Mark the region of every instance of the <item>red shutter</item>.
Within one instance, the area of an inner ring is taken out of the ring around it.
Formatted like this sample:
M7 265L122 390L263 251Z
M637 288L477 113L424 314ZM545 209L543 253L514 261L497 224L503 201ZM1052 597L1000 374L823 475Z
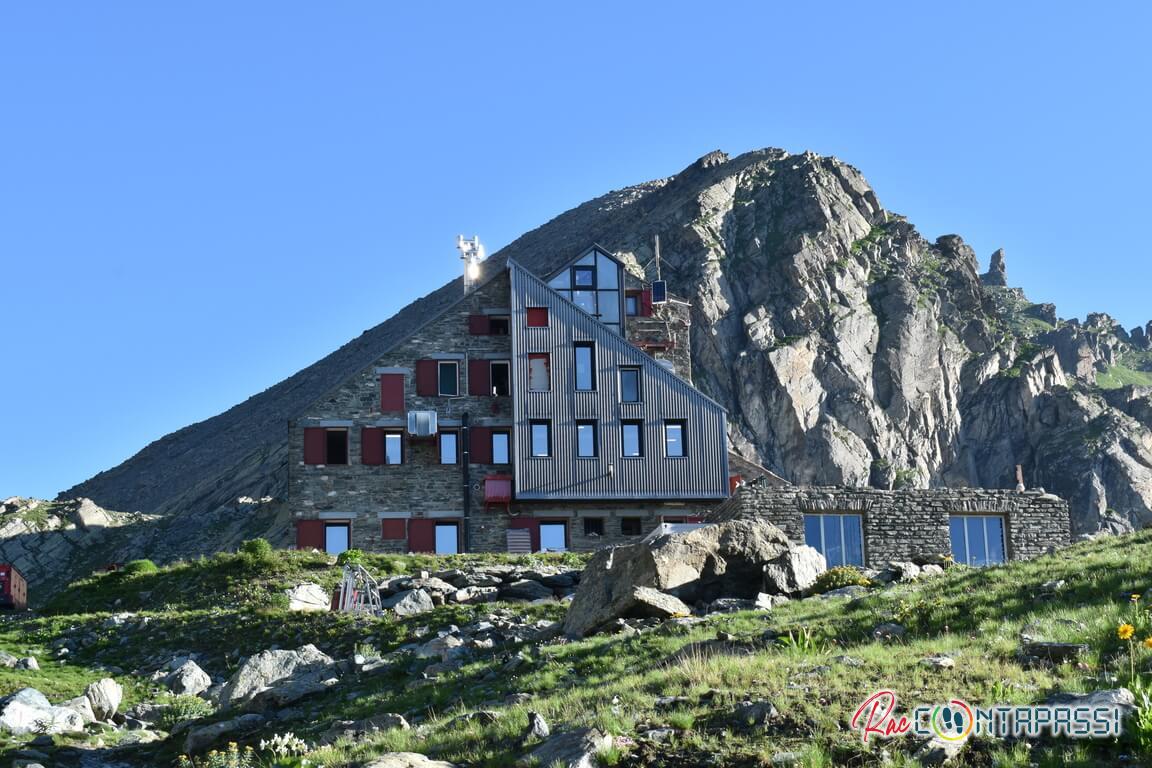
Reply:
M737 474L734 474L729 476L729 491L730 495L735 494L737 490L743 483L743 479L741 475Z
M326 428L304 428L304 460L305 464L319 465L326 463Z
M646 289L641 292L640 301L639 314L642 316L647 317L652 315L652 293L650 289Z
M439 391L438 384L438 370L437 361L433 360L418 360L416 363L416 393L420 396L437 396Z
M492 432L491 428L485 427L472 427L470 430L470 456L472 464L492 464L491 438Z
M404 408L404 395L405 375L400 373L393 374L380 374L381 412L402 412Z
M469 333L472 335L486 335L490 334L489 316L485 315L470 315L468 319Z
M296 524L296 549L308 549L313 548L324 552L325 546L325 524L323 520L298 520Z
M549 324L548 309L545 307L527 307L527 321L526 323L528 327L547 327Z
M528 529L530 532L532 553L540 551L540 539L539 520L532 518L519 517L510 519L508 527L514 529Z
M491 361L485 359L468 361L469 394L476 396L491 396Z
M407 519L382 519L382 540L402 540L407 538Z
M361 431L361 451L362 463L366 465L380 465L384 464L383 437L383 429L364 426Z
M435 553L435 521L431 519L410 519L408 527L408 548L410 552Z

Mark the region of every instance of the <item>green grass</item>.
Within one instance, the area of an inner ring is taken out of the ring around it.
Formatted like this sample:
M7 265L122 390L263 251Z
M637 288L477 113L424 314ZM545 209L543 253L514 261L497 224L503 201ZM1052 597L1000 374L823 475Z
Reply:
M1122 364L1118 363L1113 365L1106 371L1097 374L1097 386L1102 389L1118 389L1125 386L1133 386L1152 387L1152 372L1134 369Z
M863 599L796 600L772 611L718 615L694 626L671 622L633 637L606 636L520 648L527 661L513 671L504 667L516 647L478 654L461 668L414 689L408 686L425 662L400 661L379 677L346 677L339 687L304 703L302 717L277 723L261 736L290 731L312 743L334 720L362 718L385 712L399 712L421 726L315 751L308 759L332 768L356 766L382 752L407 749L476 768L509 765L526 751L517 745L532 710L543 714L555 732L578 726L597 726L621 738L603 760L605 764L764 766L779 752L799 752L804 766L880 765L880 746L889 751L893 765L910 765L911 739L898 739L867 749L845 724L865 696L881 687L894 690L905 707L957 697L976 704L1038 702L1054 690L1089 690L1124 683L1152 687L1149 680L1127 681L1127 646L1116 637L1116 626L1138 613L1127 597L1152 588L1152 535L1152 531L1083 544L1037 560L983 569L953 567L943 576L869 592ZM85 580L57 598L51 615L10 617L0 624L0 648L19 655L36 650L44 668L38 673L0 670L0 692L34 684L54 699L75 695L110 666L120 667L129 702L159 697L159 685L129 671L182 650L202 654L204 667L217 676L230 674L238 658L272 646L295 647L310 642L340 659L367 645L389 654L411 640L418 629L460 625L504 608L538 619L561 619L563 605L447 607L406 620L354 618L335 614L291 614L257 600L206 599L178 591L217 583L227 592L241 577L265 592L302 574L331 585L340 573L323 555L277 552L273 563L254 573L236 556L221 556L133 577L111 575ZM992 742L969 744L955 766L1106 764L1117 754L1142 749L1133 739L1120 744L1042 742L1030 749ZM1024 668L1017 657L1021 630L1046 639L1087 643L1091 650L1079 666ZM732 717L736 705L746 699L768 699L782 715L767 732L749 731ZM147 609L148 623L127 630L104 627L109 602L116 598ZM59 636L92 638L64 663L48 659L47 647ZM899 621L909 630L904 642L888 646L872 640L871 630L886 621ZM177 755L176 745L140 747L140 765L168 765ZM677 734L671 744L635 744L638 730L673 728ZM495 724L453 723L454 717L480 709L495 709L503 714ZM920 659L940 652L954 657L956 669L939 671L920 666ZM654 703L659 696L686 696L685 705L661 710ZM510 693L532 693L532 701L508 707L501 702ZM1137 641L1152 633L1152 616L1139 615ZM1066 583L1054 596L1044 596L1041 584L1058 578ZM388 567L431 565L427 560L395 560ZM1136 648L1142 670L1152 659L1142 646ZM719 631L736 640L716 645ZM154 593L150 603L138 597L141 590ZM368 555L371 570L385 561Z

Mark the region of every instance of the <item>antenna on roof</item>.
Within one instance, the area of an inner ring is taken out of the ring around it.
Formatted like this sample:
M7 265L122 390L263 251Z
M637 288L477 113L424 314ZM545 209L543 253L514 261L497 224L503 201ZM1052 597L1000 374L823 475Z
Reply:
M462 235L458 235L456 247L460 252L460 257L464 264L464 292L468 293L481 276L480 264L485 260L486 256L484 247L477 236L469 240Z
M657 276L656 280L662 280L661 271L660 242L659 235L657 233L654 237L654 242L655 260Z
M652 303L656 305L667 303L667 283L662 279L661 270L660 245L659 236L657 233L654 243L657 278L652 284L651 289Z

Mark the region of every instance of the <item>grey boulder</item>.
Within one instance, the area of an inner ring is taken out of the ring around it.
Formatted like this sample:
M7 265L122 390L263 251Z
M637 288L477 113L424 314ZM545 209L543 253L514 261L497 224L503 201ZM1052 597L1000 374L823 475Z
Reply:
M85 691L85 696L89 700L93 712L96 719L102 721L110 720L116 713L123 699L123 689L120 684L110 678L104 678L89 685Z
M296 650L269 650L258 653L247 659L233 675L221 690L220 701L223 709L249 702L259 693L277 684L314 682L318 683L323 679L331 676L335 664L333 659L320 651L314 645L308 644Z
M383 608L392 610L395 615L402 617L416 615L434 610L435 605L430 594L422 589L404 590L390 597L384 599L381 603Z
M804 593L814 585L818 577L827 570L826 558L819 551L812 547L805 545L792 548L782 553L764 566L764 580L765 592L790 596L798 596Z
M613 745L612 737L596 729L579 729L554 736L546 740L518 762L518 766L543 766L567 768L595 768L598 764L597 755Z
M195 661L187 660L166 678L165 682L172 692L179 695L198 695L209 689L212 684L211 678Z
M374 759L370 762L361 764L359 768L458 768L453 764L445 761L433 760L422 754L407 752L395 752L383 755Z

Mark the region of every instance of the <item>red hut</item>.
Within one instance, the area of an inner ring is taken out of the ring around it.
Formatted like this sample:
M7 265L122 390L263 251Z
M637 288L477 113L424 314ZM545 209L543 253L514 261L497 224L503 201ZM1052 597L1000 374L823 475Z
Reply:
M26 580L16 568L9 564L0 564L0 609L23 610L27 608L27 587Z

